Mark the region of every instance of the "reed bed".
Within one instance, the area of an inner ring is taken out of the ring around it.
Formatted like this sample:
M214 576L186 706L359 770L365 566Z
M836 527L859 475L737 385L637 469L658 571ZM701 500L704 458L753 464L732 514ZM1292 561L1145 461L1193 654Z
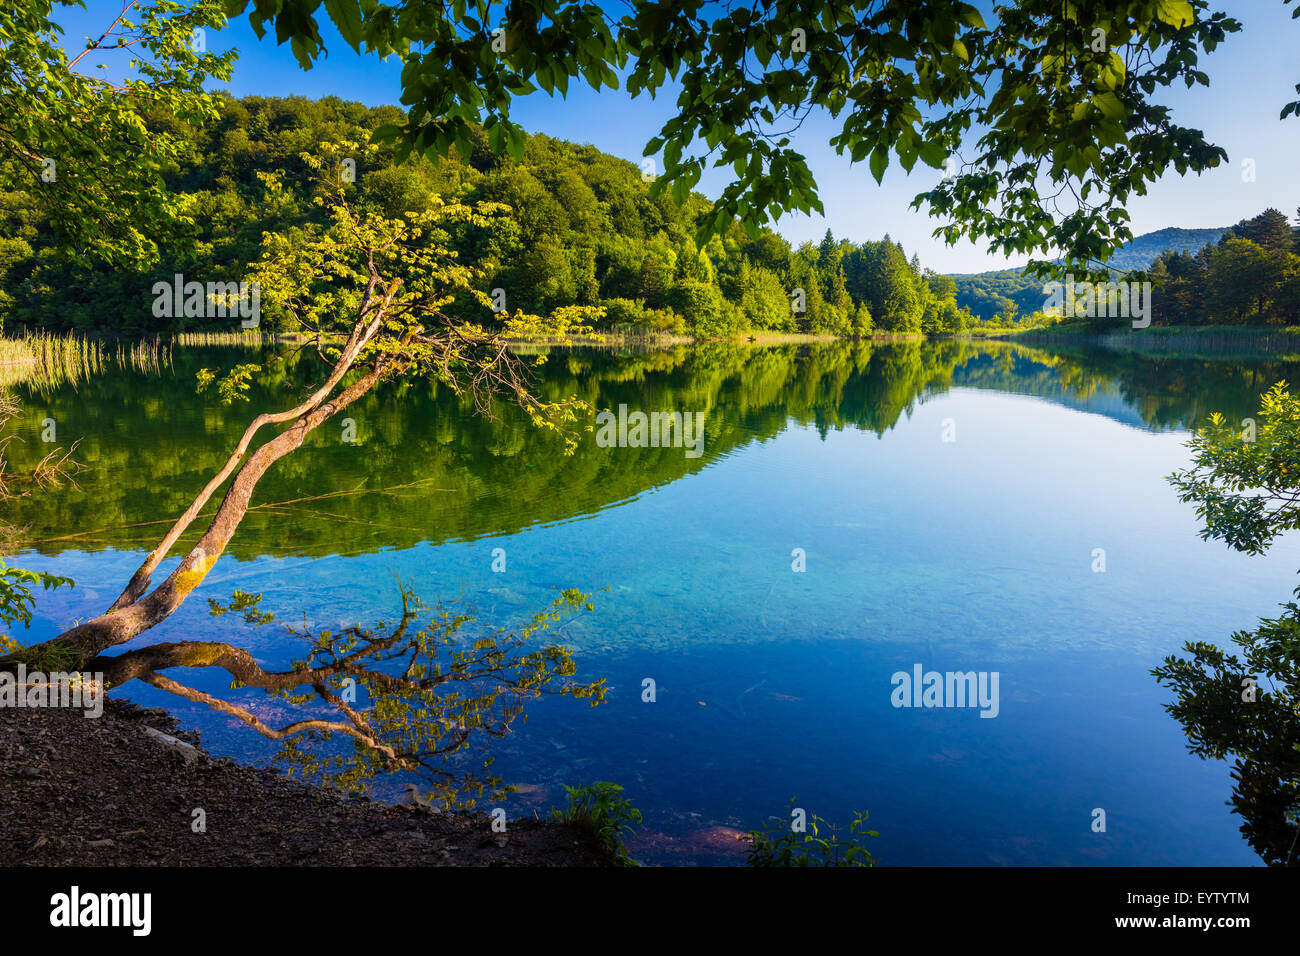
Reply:
M236 332L183 332L174 334L171 339L172 343L186 347L202 346L259 348L268 344L275 344L280 341L280 337L274 333L265 333L258 329L249 329Z
M1200 356L1236 356L1245 352L1280 356L1300 351L1300 326L1287 326L1156 326L1145 329L1092 330L1085 327L1049 327L1007 337L1007 340L1030 346L1094 344L1103 348Z
M78 384L113 367L149 374L158 374L171 364L171 344L157 338L130 343L113 340L107 341L68 333L60 335L46 332L38 332L10 338L0 338L0 388L20 386L41 391L67 384Z

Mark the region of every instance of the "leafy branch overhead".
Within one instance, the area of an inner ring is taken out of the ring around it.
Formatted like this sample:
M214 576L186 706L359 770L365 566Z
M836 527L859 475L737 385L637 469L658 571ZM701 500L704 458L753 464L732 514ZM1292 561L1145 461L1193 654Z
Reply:
M190 146L176 127L215 118L217 97L203 90L209 80L229 81L235 54L206 53L206 31L221 29L227 22L219 0L125 2L121 13L99 37L88 38L82 52L70 57L64 46L76 50L76 39L66 36L54 20L54 7L72 5L72 0L26 0L0 5L0 105L0 180L20 186L46 212L62 252L80 261L96 258L119 265L145 265L157 259L157 236L185 225L189 215L184 198L168 191L164 177Z
M485 125L494 151L521 155L524 131L510 117L514 98L539 90L566 95L572 78L598 89L622 84L634 95L676 91L676 113L647 144L646 155L662 153L664 170L651 189L683 201L709 166L727 170L730 179L699 231L699 245L735 219L751 231L787 212L822 212L825 206L805 157L793 148L793 137L814 109L830 115L839 126L829 143L880 180L893 160L910 173L919 161L947 174L939 184L918 194L914 203L947 222L935 232L949 242L973 239L1005 254L1063 255L1074 268L1097 264L1131 237L1125 205L1167 171L1200 172L1223 163L1227 154L1196 130L1178 125L1156 94L1174 85L1208 85L1198 61L1241 25L1202 0L1103 0L1082 4L1034 0L995 4L988 19L971 3L897 0L764 0L720 9L697 0L669 3L635 0L616 18L592 3L547 0L386 5L360 0L328 0L324 10L353 50L401 58L405 122L376 130L376 140L396 142L399 155L463 153L476 122ZM313 0L226 0L229 14L248 13L253 28L288 43L304 68L326 52Z

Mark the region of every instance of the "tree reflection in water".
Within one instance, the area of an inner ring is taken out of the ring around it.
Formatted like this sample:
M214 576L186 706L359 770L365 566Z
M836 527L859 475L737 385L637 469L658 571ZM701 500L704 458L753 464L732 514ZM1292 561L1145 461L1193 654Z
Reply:
M429 606L399 580L402 608L400 620L367 628L355 625L336 632L287 628L288 636L309 643L309 653L285 671L265 671L247 651L227 643L192 641L160 644L92 660L86 670L101 671L112 689L136 680L233 717L282 746L275 758L301 774L349 791L368 792L376 776L395 771L418 772L429 787L419 798L441 808L472 807L478 799L498 800L508 791L490 771L493 759L483 744L509 734L529 701L545 693L589 700L593 707L605 700L605 679L585 683L574 679L576 668L570 648L540 642L539 633L573 613L593 609L585 594L569 589L517 631L485 627L467 613L455 613L443 604ZM255 714L253 708L214 696L163 673L173 668L222 668L232 676L231 689L255 688L303 714L297 719L273 727ZM210 601L213 614L242 613L249 624L270 625L275 617L258 609L261 597L237 592L229 606ZM351 749L328 746L335 734L349 738Z
M1207 642L1188 642L1184 648L1187 658L1169 656L1161 667L1152 670L1158 681L1174 690L1178 698L1165 708L1182 724L1191 752L1205 758L1235 758L1233 792L1229 803L1242 818L1241 831L1254 850L1268 865L1297 865L1297 837L1300 833L1300 674L1300 606L1292 600L1279 618L1263 619L1255 631L1233 633L1232 639L1243 651L1244 661Z

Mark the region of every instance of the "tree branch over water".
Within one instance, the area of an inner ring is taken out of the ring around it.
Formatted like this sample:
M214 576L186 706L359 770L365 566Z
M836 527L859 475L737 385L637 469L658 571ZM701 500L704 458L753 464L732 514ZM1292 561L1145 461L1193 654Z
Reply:
M266 234L257 273L263 297L288 322L316 330L311 337L328 370L319 386L291 409L255 416L221 468L197 495L139 567L117 600L100 616L73 627L52 640L84 659L136 637L169 617L210 572L251 506L256 485L275 462L299 448L308 435L386 379L404 375L429 375L472 404L480 414L491 415L494 401L505 400L523 408L535 425L564 434L569 451L577 444L568 429L584 406L576 398L546 403L533 394L526 365L505 347L508 338L542 334L560 337L588 330L574 321L583 311L562 310L549 320L518 313L491 332L449 317L441 309L462 294L490 309L492 299L474 287L480 270L460 262L444 245L450 224L486 225L490 217L508 209L497 204L432 203L428 211L397 220L351 203L336 164L341 156L372 157L373 152L354 143L340 143L329 158L303 153L302 160L314 174L315 200L328 213L329 225L288 235ZM149 590L154 572L212 497L229 480L229 487L202 535L162 583ZM243 397L237 368L219 390L227 404ZM254 449L256 434L265 426L289 423L287 428ZM281 177L266 177L268 190L282 190ZM200 391L216 378L200 374ZM13 655L0 659L0 666L14 665Z
M604 680L584 685L571 679L576 670L570 650L560 646L535 647L538 634L572 613L591 608L586 595L568 590L516 632L478 628L471 615L424 604L413 590L399 582L403 612L398 622L367 628L355 625L337 632L287 628L288 639L309 644L309 654L285 671L267 671L246 650L221 642L164 643L88 661L88 670L103 673L108 686L117 687L135 679L238 719L265 738L286 744L277 757L309 775L327 777L343 788L366 790L377 773L420 770L439 780L432 795L446 807L462 802L465 792L501 794L500 781L486 774L490 759L467 768L459 756L477 738L506 736L528 700L548 693L588 700L595 706L605 700ZM275 727L242 704L223 699L160 673L171 668L221 668L233 677L232 689L255 688L304 715ZM211 601L212 614L243 613L247 622L268 625L274 617L258 610L261 597L237 592L230 606ZM326 741L334 734L350 737L352 753L320 755L293 740Z

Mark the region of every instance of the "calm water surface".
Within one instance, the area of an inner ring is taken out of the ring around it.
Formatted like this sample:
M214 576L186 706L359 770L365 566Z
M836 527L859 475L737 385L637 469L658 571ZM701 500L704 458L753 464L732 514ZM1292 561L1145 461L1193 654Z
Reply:
M202 587L176 615L129 648L161 640L223 640L248 649L265 669L287 669L304 647L273 629L209 615L205 599L255 591L280 618L323 629L396 617L398 576L428 600L456 600L486 623L519 625L567 586L592 592L596 611L572 619L554 637L575 648L580 679L607 678L612 691L603 707L560 697L533 702L513 735L492 744L493 772L522 790L504 803L513 816L564 804L563 785L615 780L646 814L634 855L654 864L741 862L735 833L787 815L788 800L841 824L862 808L881 835L871 848L882 864L1258 864L1229 807L1230 765L1195 758L1148 670L1191 639L1224 644L1291 596L1300 546L1286 538L1261 558L1200 541L1193 508L1179 503L1163 477L1187 462L1186 430L1212 411L1249 416L1262 390L1296 372L1290 363L1157 359L1080 350L1066 354L951 344L552 355L541 373L543 390L609 407L706 411L705 455L691 460L679 449L598 448L590 434L573 457L508 415L483 423L429 383L389 388L355 408L356 445L331 424L262 483L254 512ZM290 359L272 361L248 408L218 408L193 395L194 370L248 359L227 353L186 351L161 377L118 371L75 385L25 389L17 457L39 455L41 420L55 418L63 444L80 438L78 487L5 513L33 542L18 563L75 577L77 589L43 597L27 640L40 640L109 604L163 528L219 465L251 411L286 405L306 373ZM1000 704L995 720L969 708L894 708L890 676L920 664L925 670L999 672ZM268 763L280 747L229 717L133 681L119 695L174 711L215 753ZM295 719L289 704L231 685L226 672L198 667L168 674L196 689L242 703L269 723ZM411 778L397 774L376 782L376 793L394 799ZM1091 831L1094 807L1106 810L1107 832ZM655 680L657 701L642 702L644 679ZM505 550L506 572L491 571L496 548ZM804 551L806 571L791 570L795 548Z

